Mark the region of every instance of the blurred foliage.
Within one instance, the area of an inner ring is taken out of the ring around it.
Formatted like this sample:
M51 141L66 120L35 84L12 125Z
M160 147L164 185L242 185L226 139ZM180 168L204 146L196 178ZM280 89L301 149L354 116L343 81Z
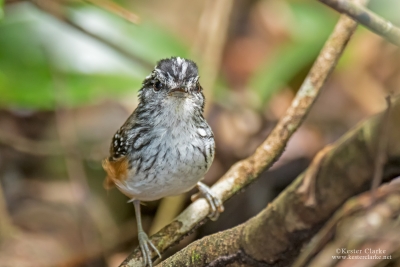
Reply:
M312 2L289 2L292 14L296 22L293 24L291 29L292 37L291 43L281 47L276 51L271 59L266 60L266 64L259 69L253 76L250 82L250 86L260 97L263 104L269 100L276 91L285 86L303 69L312 63L317 56L324 43L334 27L336 15L324 6L317 2Z
M104 97L116 97L128 92L139 89L141 81L150 72L147 67L126 58L117 51L77 30L28 4L24 3L12 6L7 11L7 15L0 25L0 106L45 109L51 109L55 107L54 87L56 75L58 85L64 90L61 104L71 106L86 104ZM75 6L69 10L72 20L88 31L124 48L138 58L147 62L152 66L160 58L173 55L186 56L188 49L175 37L159 26L146 21L138 26L127 22L95 7L81 6Z
M185 57L189 55L188 47L183 44L180 40L165 28L159 25L154 24L151 20L142 19L142 22L138 25L133 25L120 18L100 9L87 6L84 6L79 8L71 9L71 17L87 30L96 34L129 51L137 57L154 65L161 58L168 57L175 55Z
M0 0L0 19L2 19L4 15L3 7L4 3L4 0Z
M93 6L77 3L69 7L67 13L70 20L91 33L130 53L137 61L130 59L106 44L91 37L27 3L19 3L8 7L6 15L0 24L0 107L10 107L44 109L51 109L55 108L54 88L56 76L57 83L63 90L62 104L68 106L84 105L110 97L119 97L138 90L143 79L150 71L149 67L161 58L173 56L190 57L189 46L167 30L165 25L158 25L151 19L142 18L142 24L134 25L114 15ZM285 87L300 74L311 65L332 29L338 16L336 12L315 1L287 1L294 23L290 24L290 41L277 48L259 69L252 74L248 85L264 104L280 89ZM376 0L371 2L371 9L396 24L400 24L398 13L400 0ZM223 77L219 77L214 92L216 101L226 100L228 86ZM2 16L2 8L3 0L0 0L0 19Z
M263 105L280 89L288 85L291 80L306 67L312 64L332 30L338 17L337 13L324 5L314 1L306 2L290 1L289 4L296 23L292 24L292 39L290 43L278 49L272 58L265 60L266 64L253 74L250 83L250 87L259 95ZM370 7L375 12L389 20L395 24L400 26L400 16L398 15L400 8L400 1L396 0L376 0L371 2Z

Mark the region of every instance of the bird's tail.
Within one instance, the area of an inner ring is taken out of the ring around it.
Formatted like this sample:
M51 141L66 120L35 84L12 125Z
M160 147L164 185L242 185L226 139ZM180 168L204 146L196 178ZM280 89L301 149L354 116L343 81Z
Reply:
M102 166L105 171L106 171L107 175L107 176L103 184L103 186L107 189L109 189L115 186L115 181L122 181L126 180L127 176L128 168L128 160L124 157L119 158L119 159L110 161L108 157L102 161Z

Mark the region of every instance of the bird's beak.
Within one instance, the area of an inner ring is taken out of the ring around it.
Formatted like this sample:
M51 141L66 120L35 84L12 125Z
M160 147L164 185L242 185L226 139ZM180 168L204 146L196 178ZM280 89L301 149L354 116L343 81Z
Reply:
M180 98L185 97L186 97L188 93L186 89L184 88L182 88L178 87L180 88L175 88L171 89L168 93L169 96L182 97Z

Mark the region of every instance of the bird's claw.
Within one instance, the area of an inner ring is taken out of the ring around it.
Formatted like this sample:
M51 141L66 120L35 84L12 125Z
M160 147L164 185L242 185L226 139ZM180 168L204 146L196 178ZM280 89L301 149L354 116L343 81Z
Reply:
M211 220L216 221L221 213L224 211L224 207L221 200L217 197L214 194L208 186L198 181L197 186L199 190L199 193L195 194L191 197L191 200L194 201L200 198L200 197L204 197L206 199L210 206L210 213L208 216Z
M156 247L150 240L145 232L142 231L138 233L139 245L142 253L144 264L144 266L147 266L152 267L151 252L149 246L157 253L160 258L161 258L161 254L160 253Z

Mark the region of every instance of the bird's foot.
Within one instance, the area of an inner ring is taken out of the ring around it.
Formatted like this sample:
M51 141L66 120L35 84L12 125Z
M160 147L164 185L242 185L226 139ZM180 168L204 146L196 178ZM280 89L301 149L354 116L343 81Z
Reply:
M161 258L161 254L160 253L156 247L150 240L147 235L144 231L139 231L138 236L139 243L143 257L144 265L145 266L153 267L152 263L150 247L157 253L160 258Z
M199 193L192 195L191 200L194 201L200 198L200 197L204 197L207 201L209 203L211 212L208 216L211 220L216 221L221 213L224 211L224 207L221 200L217 197L214 194L208 186L201 182L197 182L197 186L199 190Z

